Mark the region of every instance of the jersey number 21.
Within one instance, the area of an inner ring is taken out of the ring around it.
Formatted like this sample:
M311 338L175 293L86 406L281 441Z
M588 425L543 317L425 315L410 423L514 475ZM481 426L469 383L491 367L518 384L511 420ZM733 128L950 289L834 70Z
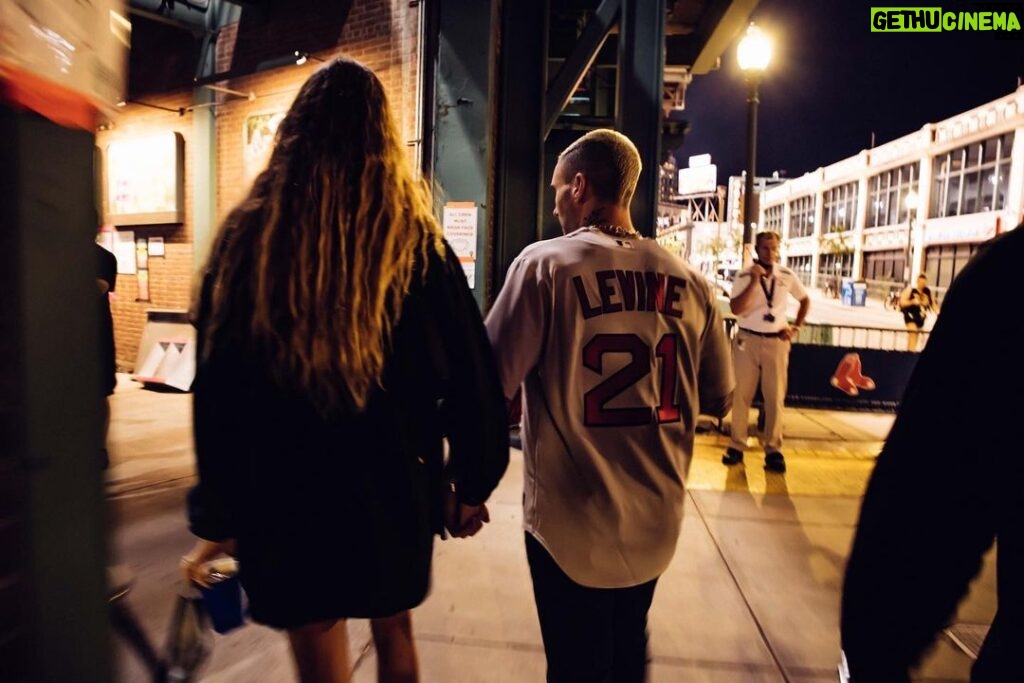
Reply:
M679 338L677 334L669 333L662 336L652 352L649 344L636 334L596 334L583 348L583 365L602 376L603 356L608 353L627 353L631 357L627 364L584 394L584 425L597 427L614 426L634 426L650 424L653 420L660 424L679 420L681 413L676 397L676 388L678 372L677 361ZM607 408L607 403L647 376L655 365L660 367L659 387L660 404L656 406L642 406L623 408Z

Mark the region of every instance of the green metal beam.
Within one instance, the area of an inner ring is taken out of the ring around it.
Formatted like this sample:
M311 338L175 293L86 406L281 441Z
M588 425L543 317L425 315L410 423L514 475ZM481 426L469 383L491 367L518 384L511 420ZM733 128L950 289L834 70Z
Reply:
M497 59L498 77L496 87L498 109L495 148L494 191L495 259L491 292L499 291L509 266L524 248L538 239L541 219L544 178L542 154L545 131L542 127L541 112L544 106L544 84L546 80L546 62L548 11L548 0L532 2L504 2L502 6L501 32L503 36L515 36L515 40L503 40Z
M557 73L548 89L544 104L544 126L543 133L545 138L554 125L558 117L593 63L605 42L620 13L622 0L603 0L589 20L587 25L571 53ZM530 32L514 35L526 37Z
M660 156L660 138L662 123L662 99L666 9L664 0L623 0L622 18L620 30L616 128L635 142L640 154L643 166L632 205L632 215L635 227L646 237L655 237L659 182Z
M205 265L217 227L216 221L217 189L217 129L215 107L215 93L208 88L196 87L193 94L193 172L192 192L193 264L196 272ZM206 15L207 29L196 72L197 82L215 72L216 39L223 26L239 21L241 8L222 0L216 0L212 10Z
M492 219L488 191L492 165L491 84L492 49L496 14L491 2L477 1L439 0L436 17L439 33L437 47L433 109L433 179L440 189L445 202L470 202L476 209L475 275L469 281L479 306L485 306L492 262Z

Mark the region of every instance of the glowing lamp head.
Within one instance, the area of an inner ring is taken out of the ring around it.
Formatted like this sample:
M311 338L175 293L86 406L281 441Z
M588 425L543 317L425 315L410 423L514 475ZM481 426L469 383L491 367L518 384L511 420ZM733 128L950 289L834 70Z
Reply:
M771 58L772 52L772 42L764 32L752 22L748 27L744 36L739 43L737 51L737 57L740 68L745 72L752 73L759 73L765 70Z

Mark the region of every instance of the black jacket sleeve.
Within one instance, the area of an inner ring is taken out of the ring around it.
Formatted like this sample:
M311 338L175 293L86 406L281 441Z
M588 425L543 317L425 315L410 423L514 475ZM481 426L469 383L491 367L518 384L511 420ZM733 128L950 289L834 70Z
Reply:
M197 368L193 388L193 428L198 482L188 494L187 509L190 531L198 537L214 541L235 537L237 533L231 514L234 470L232 458L238 446L232 442L231 429L236 421L236 402L230 395L233 383L228 369L219 357L204 358L203 347L207 306L212 285L210 276L205 276L196 317L197 337Z
M867 487L843 588L841 623L842 642L855 682L905 681L941 628L948 624L995 537L1006 506L1019 498L1000 482L1017 457L1006 437L1019 399L999 401L995 397L1018 388L1020 316L998 316L1001 303L991 292L1010 292L1009 279L1016 269L1005 253L983 252L960 274L949 291L941 313L905 391L896 420Z
M477 505L485 502L507 469L509 448L505 403L496 365L479 310L468 286L464 272L451 247L446 244L446 258L432 270L429 303L436 325L435 333L440 336L440 362L444 363L446 379L440 417L450 448L446 475L455 480L460 500L467 504Z

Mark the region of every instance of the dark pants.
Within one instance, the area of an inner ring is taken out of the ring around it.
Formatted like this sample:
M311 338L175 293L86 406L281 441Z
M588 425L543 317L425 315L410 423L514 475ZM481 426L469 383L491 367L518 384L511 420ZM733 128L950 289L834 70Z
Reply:
M647 663L647 614L651 604L657 579L634 587L614 589L589 588L576 583L562 571L541 544L526 532L526 548L547 662L547 683L642 683L645 679Z

